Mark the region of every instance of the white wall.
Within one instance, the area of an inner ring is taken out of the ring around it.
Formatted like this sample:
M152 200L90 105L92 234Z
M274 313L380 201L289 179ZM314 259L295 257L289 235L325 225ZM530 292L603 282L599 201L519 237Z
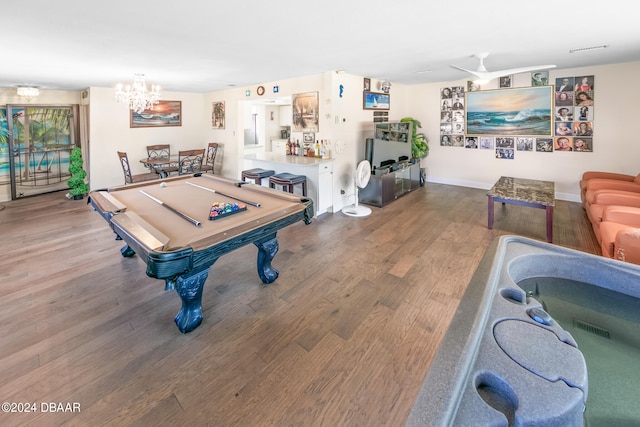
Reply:
M287 80L259 83L265 87L265 94L260 98L256 93L257 84L251 87L239 87L207 94L203 97L205 108L210 117L211 103L224 101L226 113L225 129L212 129L210 118L206 124L206 139L222 143L224 147L222 175L239 179L243 166L242 155L243 103L264 98L289 96L299 93L319 91L319 131L316 135L316 139L328 139L332 144L333 172L333 202L335 211L354 202L353 172L358 162L364 158L365 138L373 136L373 111L363 110L363 77L330 71L325 73ZM392 88L390 120L398 120L405 116L406 98L410 90L405 86L398 85ZM302 140L302 133L293 131L290 138ZM378 81L372 80L372 88L376 89ZM279 91L275 94L272 88L277 85ZM340 98L340 85L344 87ZM246 90L250 90L250 96L246 96ZM345 195L341 195L340 190L345 190ZM338 147L344 148L340 154Z
M162 100L182 100L182 126L146 128L130 128L130 111L126 105L115 102L114 88L95 88L90 88L90 133L89 152L90 160L89 183L92 190L124 184L123 174L116 151L127 151L131 168L133 173L142 173L148 170L138 161L146 156L146 145L171 144L172 154L182 149L206 148L208 141L202 131L202 123L208 119L210 124L211 107L205 111L202 102L203 96L199 94L178 92L162 92Z
M288 96L297 93L318 91L320 103L320 131L316 138L331 140L334 163L334 209L353 203L354 190L352 174L358 162L364 158L365 139L373 135L373 111L362 110L362 93L363 77L332 72L275 82L263 82L251 87L238 87L207 94L163 92L163 99L182 101L182 127L129 129L129 112L125 106L114 101L114 88L90 88L90 184L92 189L119 185L124 181L116 153L119 149L128 152L134 172L145 172L138 160L146 155L146 144L170 143L174 150L203 147L209 142L221 142L217 169L223 176L239 178L242 166L243 132L242 102L259 99L254 90L261 84L267 90L263 97ZM410 115L422 122L423 129L430 141L430 154L424 162L429 181L489 189L501 174L555 181L558 199L579 201L578 181L585 170L599 170L635 174L639 172L640 145L634 132L636 105L640 89L634 82L640 70L640 61L621 64L564 70L550 70L550 83L557 77L587 75L595 75L594 151L590 153L578 152L537 153L517 151L515 160L498 160L492 151L439 146L439 88L466 84L466 80L410 86L394 84L391 89L391 107L388 118L393 121ZM37 102L55 104L80 103L80 92L43 91ZM213 101L225 101L226 118L225 129L212 129L211 119ZM0 104L19 102L14 89L0 89ZM525 73L514 77L514 87L529 86L531 74ZM493 81L482 89L495 89L498 81ZM8 191L3 194L0 187L0 200L8 200ZM272 87L279 85L279 92L274 95ZM294 132L293 139L302 139L302 135ZM376 90L378 81L372 80L372 89ZM339 97L341 84L344 96ZM244 95L248 88L251 96Z
M561 152L545 153L516 151L514 160L496 159L493 150L468 149L457 147L443 147L439 145L439 89L448 86L466 85L466 80L415 86L411 87L411 95L408 99L409 110L422 122L423 130L429 139L430 153L425 162L428 181L489 189L501 175L554 181L556 185L556 198L579 202L579 188L578 183L583 172L589 170L612 171L636 175L640 172L640 143L634 129L638 109L636 102L640 95L640 86L634 84L635 77L640 73L640 61L621 64L585 68L549 70L549 82L554 83L556 77L595 75L593 152ZM530 72L514 76L514 87L530 86ZM497 89L497 80L490 82L492 86L486 85L481 89Z

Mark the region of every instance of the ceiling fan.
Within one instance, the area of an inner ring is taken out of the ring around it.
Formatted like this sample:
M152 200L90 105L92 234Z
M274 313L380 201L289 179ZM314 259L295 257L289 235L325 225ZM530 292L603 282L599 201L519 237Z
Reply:
M484 65L484 61L489 55L489 53L479 53L477 54L473 55L481 61L476 71L464 69L455 65L449 65L452 67L476 76L479 80L488 81L492 80L496 78L512 74L516 74L531 71L555 68L557 65L541 65L517 68L489 72Z

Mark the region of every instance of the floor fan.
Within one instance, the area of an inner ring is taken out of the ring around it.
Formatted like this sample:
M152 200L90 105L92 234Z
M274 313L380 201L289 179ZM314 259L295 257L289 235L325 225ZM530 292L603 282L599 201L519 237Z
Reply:
M371 166L368 160L363 160L358 165L354 174L355 188L355 201L354 205L349 206L342 208L342 213L349 216L360 217L371 215L371 209L368 207L358 205L358 188L365 188L369 181L371 174Z

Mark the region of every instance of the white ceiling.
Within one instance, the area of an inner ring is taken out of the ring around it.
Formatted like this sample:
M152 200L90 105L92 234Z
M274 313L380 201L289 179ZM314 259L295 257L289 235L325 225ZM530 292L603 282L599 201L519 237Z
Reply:
M1 7L0 88L32 83L44 89L79 90L89 87L113 87L119 82L129 83L136 72L145 74L149 83L158 83L167 91L206 92L315 74L333 70L404 84L413 84L464 79L466 74L449 66L453 64L470 69L478 68L474 53L491 52L484 64L489 71L543 64L555 64L560 69L640 60L640 33L637 22L640 3L613 0L553 1L520 2L512 0L468 0L446 1L422 0L325 0L321 2L295 0L182 0L113 0L98 2L83 0L32 0L5 2ZM607 49L570 54L568 50L607 44Z

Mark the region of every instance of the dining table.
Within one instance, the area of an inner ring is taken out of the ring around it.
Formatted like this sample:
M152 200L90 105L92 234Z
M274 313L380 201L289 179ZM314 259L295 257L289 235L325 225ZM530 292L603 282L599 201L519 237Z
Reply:
M179 158L178 156L160 156L156 157L149 157L141 159L139 161L151 170L154 171L164 178L168 177L169 173L177 171L178 168Z

